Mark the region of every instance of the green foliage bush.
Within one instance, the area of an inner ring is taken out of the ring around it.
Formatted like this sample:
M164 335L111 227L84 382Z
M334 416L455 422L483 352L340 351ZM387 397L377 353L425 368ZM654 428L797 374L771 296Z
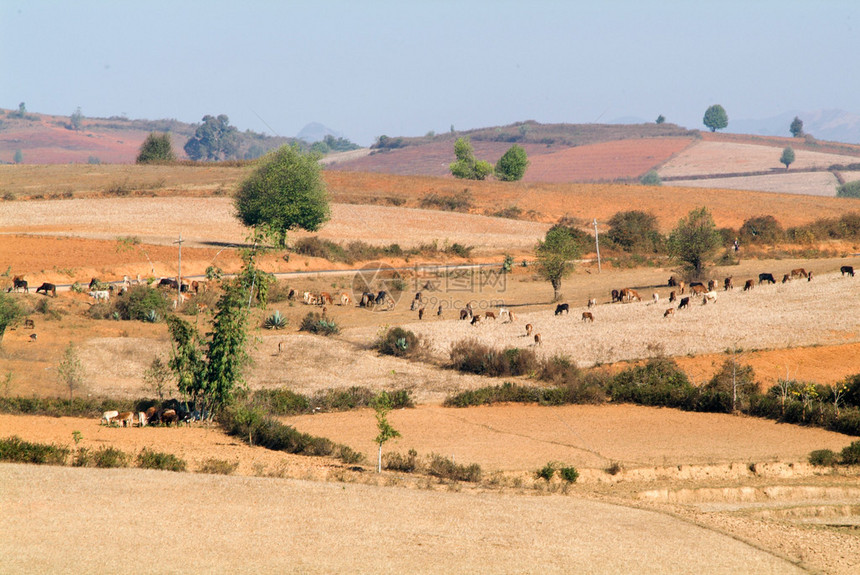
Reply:
M136 457L136 463L138 467L146 469L154 469L178 472L185 472L187 466L186 462L180 458L172 454L153 451L145 447Z
M300 325L300 331L306 331L315 334L328 336L338 334L340 329L336 322L332 319L327 319L317 312L309 312L303 319Z
M102 447L90 454L89 464L99 468L117 468L128 467L129 463L129 455L120 450L112 447Z
M263 408L266 412L276 416L285 416L311 412L311 404L309 399L305 396L294 392L288 389L282 388L280 389L262 389L254 391L253 396L253 403Z
M854 441L850 445L843 448L840 454L840 462L844 465L860 465L860 441Z
M818 466L827 466L825 467L834 466L838 462L836 454L831 449L822 449L818 450L815 450L810 453L808 460L811 465Z
M387 453L383 455L383 469L409 473L415 472L419 467L419 463L416 450L410 449L405 456L396 452Z
M528 158L525 150L521 147L515 144L505 152L496 164L494 169L497 179L504 181L517 181L522 179L529 164Z
M665 241L659 232L656 216L651 213L638 210L633 210L615 213L608 222L609 228L606 236L613 244L628 252L636 252L655 253L663 250Z
M661 179L657 171L652 169L645 174L640 178L640 183L644 185L653 186L658 186L662 185Z
M480 465L476 464L464 465L457 464L450 459L440 455L435 454L431 454L428 466L428 473L433 476L438 478L456 481L477 482L481 481L482 471Z
M758 216L745 220L739 231L739 238L743 244L775 244L784 240L786 236L785 231L779 223L773 216L767 215Z
M163 318L171 310L168 296L160 290L144 285L132 286L123 296L114 297L112 301L113 311L118 312L120 319L129 320L149 321L153 311L155 316Z
M676 407L689 407L691 399L695 398L696 391L685 374L673 360L665 358L650 359L646 364L633 367L618 373L612 380L609 386L609 394L614 402L629 402L645 405Z
M474 207L473 195L468 189L448 195L443 195L435 193L429 193L422 198L420 205L423 208L451 211L467 212Z
M137 164L165 163L176 161L176 157L172 147L171 139L169 133L150 133L141 146L136 161Z
M533 349L507 348L501 351L484 344L473 338L469 338L454 343L451 348L450 355L450 367L464 372L498 377L526 375L535 373L540 365Z
M579 472L575 467L571 466L564 466L559 469L559 474L563 480L569 483L575 483L579 476Z
M214 458L209 458L201 462L198 473L210 474L229 475L233 474L239 466L239 461L230 462L225 460Z
M116 410L120 412L127 411L143 411L152 404L149 400L128 401L109 398L75 398L71 400L59 398L13 397L0 397L0 413L39 415L57 417L98 417L106 411Z
M69 448L45 444L28 442L16 436L0 439L0 461L19 463L58 465L64 465L70 452Z
M557 464L553 462L548 462L545 466L538 470L535 474L538 479L543 479L546 481L550 481L553 477L557 469Z
M855 180L857 181L848 182L837 187L837 197L850 198L860 198L860 180Z
M426 343L424 339L419 337L411 331L398 327L393 327L380 335L374 344L374 348L380 353L400 357L414 357L421 354L426 351Z

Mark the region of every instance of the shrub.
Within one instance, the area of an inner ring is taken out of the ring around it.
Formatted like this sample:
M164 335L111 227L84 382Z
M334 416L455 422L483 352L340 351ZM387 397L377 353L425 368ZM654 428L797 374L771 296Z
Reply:
M120 412L125 411L131 411L135 412L145 410L148 406L145 399L135 402L118 400L109 398L76 398L72 400L59 398L13 397L0 397L0 413L42 415L56 417L98 417L105 411L115 410Z
M395 452L383 454L383 467L387 470L398 471L408 473L413 473L418 467L417 451L411 448L406 456L405 456Z
M741 241L748 244L764 243L769 244L775 244L785 239L785 232L780 224L773 216L767 215L753 217L746 220L740 228L739 233Z
M696 390L690 383L686 375L673 360L665 358L651 359L644 365L632 367L617 374L612 380L609 387L609 393L613 401L620 402L629 402L647 405L674 407L690 407L690 402L695 399Z
M172 454L157 452L144 448L138 455L136 459L136 463L138 467L148 469L154 469L178 472L182 472L186 471L186 462L180 458Z
M856 465L860 464L860 441L856 441L843 448L840 454L840 462L845 465Z
M848 182L837 187L837 197L854 198L860 198L860 180L855 180L857 181Z
M168 298L159 290L143 285L137 285L128 290L126 294L115 298L112 309L117 312L120 318L125 320L156 321L160 317L164 317L170 308Z
M394 327L389 329L384 333L380 335L374 345L375 349L380 353L400 357L408 357L413 356L422 351L424 343L422 339L417 336L411 331L398 327Z
M292 250L297 254L324 259L334 262L342 262L351 263L346 250L338 244L329 240L320 239L316 235L296 240Z
M420 202L420 206L423 208L439 209L449 211L468 211L474 206L473 197L471 193L467 188L462 191L447 196L434 193L427 194Z
M652 169L645 174L640 178L640 183L644 185L654 186L658 186L662 185L661 179L657 171Z
M482 474L482 470L478 464L460 465L445 457L435 454L431 454L427 472L434 477L456 481L479 482Z
M543 479L549 482L555 474L557 467L554 462L548 462L543 468L539 469L536 473L536 477L539 479Z
M128 467L129 461L129 455L120 450L112 447L103 447L92 453L90 461L93 466L100 468L115 468Z
M569 483L575 483L579 476L579 472L575 467L571 466L566 466L559 469L559 474L563 480Z
M68 448L52 445L28 442L16 436L11 436L0 441L0 461L4 461L16 463L23 463L57 465L64 465L70 452Z
M309 312L303 319L300 326L300 331L306 331L314 334L325 335L325 336L339 334L340 328L333 319L327 319L317 312Z
M311 408L310 400L305 396L286 389L262 389L254 392L253 398L255 404L264 406L266 411L272 415L281 416L295 415L309 412Z
M271 329L280 330L284 329L288 325L288 320L277 310L267 317L264 322L263 327L267 329Z
M830 449L813 450L809 455L809 463L815 466L834 466L837 462L836 454Z
M460 371L482 375L495 376L516 376L536 373L539 365L535 352L529 349L507 348L501 351L481 343L473 338L457 341L452 345L450 353L451 367Z
M606 235L611 242L623 250L631 252L657 253L663 249L664 240L659 231L656 215L638 210L617 212L608 222L609 229Z
M225 460L214 458L208 458L201 463L197 473L228 475L230 475L235 472L238 467L239 461L229 462Z

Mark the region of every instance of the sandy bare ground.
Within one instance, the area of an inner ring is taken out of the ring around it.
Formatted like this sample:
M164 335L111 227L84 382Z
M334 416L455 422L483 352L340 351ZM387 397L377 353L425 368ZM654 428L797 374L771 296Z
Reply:
M781 152L779 148L749 144L722 142L701 141L683 150L663 165L658 171L661 177L687 176L758 171L785 168L780 162ZM834 164L848 164L856 162L856 157L797 150L795 150L796 160L791 165L792 169L826 168Z
M522 497L488 494L411 491L388 487L317 483L280 479L207 476L136 470L97 470L0 465L2 494L0 562L14 573L96 573L108 565L124 564L126 572L182 573L186 572L385 573L419 572L500 573L527 573L539 564L541 572L560 573L803 573L802 569L781 558L727 536L666 515L573 497Z
M697 187L715 189L750 190L769 192L835 197L839 182L831 172L788 172L774 175L690 180L676 180L664 182L666 186ZM847 171L846 175L853 173Z

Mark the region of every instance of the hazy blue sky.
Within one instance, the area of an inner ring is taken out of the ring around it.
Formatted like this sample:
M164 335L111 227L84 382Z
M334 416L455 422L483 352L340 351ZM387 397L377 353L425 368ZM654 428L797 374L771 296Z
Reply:
M86 117L173 118L198 123L205 114L226 114L237 128L294 137L309 122L318 121L361 144L371 144L379 134L407 136L512 123L518 121L589 123L634 116L651 122L661 113L671 122L699 129L705 109L716 102L725 107L731 119L762 118L788 111L836 108L860 114L860 3L856 0L586 1L323 1L0 0L0 107L15 109L22 100L32 112L67 115L79 106Z

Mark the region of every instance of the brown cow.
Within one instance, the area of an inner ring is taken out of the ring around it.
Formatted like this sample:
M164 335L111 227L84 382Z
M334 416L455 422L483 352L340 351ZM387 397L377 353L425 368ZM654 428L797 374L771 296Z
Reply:
M642 300L638 293L634 290L630 288L623 288L620 293L622 301L631 302L635 300L640 301Z
M791 279L800 278L808 278L808 274L804 268L798 268L791 270L790 275Z
M705 293L708 291L702 283L694 284L691 283L690 288L690 295L700 295Z
M470 323L474 326L480 323L481 319L481 316L479 315L474 315Z
M421 307L418 311L418 319L421 320L422 320L424 315L425 309L425 307Z
M684 294L685 292L685 287L686 285L684 281L679 281L677 287L679 288L679 292L680 294Z
M708 287L708 291L715 291L717 287L717 281L713 279L709 281L707 287Z
M664 313L663 317L665 318L674 315L674 308L668 308Z
M747 279L745 283L743 290L744 291L752 290L755 286L754 280L752 279Z
M538 345L542 345L542 340L541 335L542 334L538 333L534 335L534 341L536 346Z
M531 336L532 334L533 328L532 324L528 323L525 327L526 332L526 336Z
M582 321L589 321L593 323L594 319L593 314L590 312L583 312L582 315Z
M677 296L675 291L671 291L669 297L669 302L671 303L677 300Z
M733 276L729 276L725 278L724 283L724 291L728 291L730 289L734 290L733 289Z
M469 317L469 313L466 309L462 309L461 311L460 309L460 320L465 320Z
M124 427L133 427L134 413L132 412L129 411L125 412L121 412L111 420L118 423Z
M496 320L496 316L494 312L490 311L486 311L485 314L485 318L487 319L491 319Z
M45 292L43 293L47 296L50 292L53 297L56 297L56 285L52 283L45 282L36 289L36 293Z

